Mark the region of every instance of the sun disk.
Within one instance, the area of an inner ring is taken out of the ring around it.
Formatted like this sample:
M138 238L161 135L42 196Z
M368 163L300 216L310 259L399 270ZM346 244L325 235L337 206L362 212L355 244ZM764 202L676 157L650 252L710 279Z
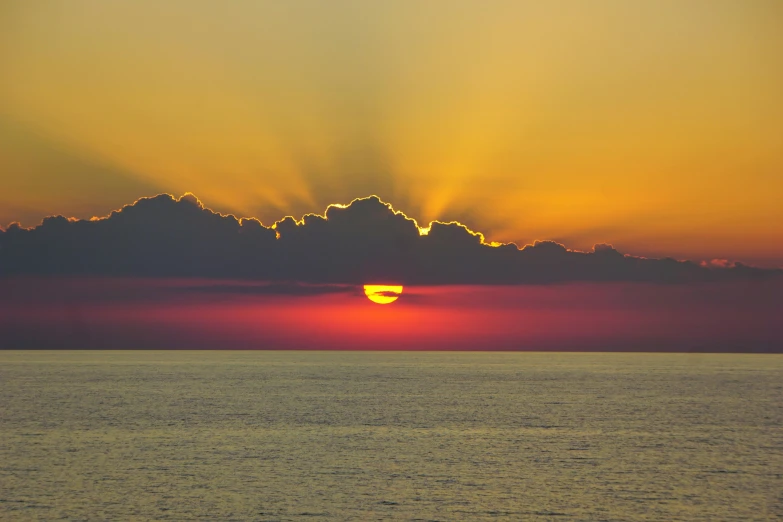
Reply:
M402 292L403 288L401 285L364 285L364 290L367 297L372 301L378 304L388 304L397 300Z

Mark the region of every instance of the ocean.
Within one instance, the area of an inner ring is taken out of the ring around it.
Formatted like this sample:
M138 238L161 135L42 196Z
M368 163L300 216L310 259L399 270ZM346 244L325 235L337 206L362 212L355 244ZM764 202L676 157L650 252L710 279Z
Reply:
M1 351L0 356L0 520L392 520L717 521L777 520L783 518L783 355L578 353L227 351Z

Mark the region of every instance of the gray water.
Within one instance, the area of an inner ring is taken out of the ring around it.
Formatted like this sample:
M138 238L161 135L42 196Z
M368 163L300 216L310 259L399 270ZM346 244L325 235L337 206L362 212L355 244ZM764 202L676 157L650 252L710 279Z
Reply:
M332 520L771 520L783 518L783 356L770 355L558 354L533 353L141 352L0 352L0 520L46 519L91 520L143 519Z

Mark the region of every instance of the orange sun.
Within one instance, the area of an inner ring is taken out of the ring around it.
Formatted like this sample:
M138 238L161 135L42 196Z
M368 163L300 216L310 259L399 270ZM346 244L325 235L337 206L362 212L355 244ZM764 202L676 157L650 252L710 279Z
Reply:
M397 300L402 292L403 288L401 285L364 285L364 290L367 297L372 301L379 304L388 304Z

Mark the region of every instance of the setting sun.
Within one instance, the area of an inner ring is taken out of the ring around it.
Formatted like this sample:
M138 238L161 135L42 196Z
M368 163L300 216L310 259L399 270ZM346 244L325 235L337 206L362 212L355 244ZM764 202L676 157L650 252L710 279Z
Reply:
M388 304L397 300L401 294L403 289L402 285L364 285L364 290L367 297L372 301L378 304Z

